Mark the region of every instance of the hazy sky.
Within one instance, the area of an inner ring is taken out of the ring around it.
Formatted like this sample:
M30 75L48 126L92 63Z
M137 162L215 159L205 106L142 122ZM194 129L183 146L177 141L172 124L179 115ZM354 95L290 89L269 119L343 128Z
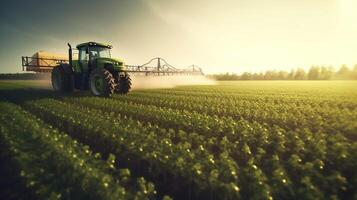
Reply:
M73 45L88 41L94 41L111 43L114 47L112 55L124 59L129 64L142 64L154 57L160 56L166 59L171 64L175 66L187 66L191 64L196 64L203 68L206 73L251 71L257 72L269 69L283 69L288 70L299 67L308 67L312 65L333 65L338 66L344 63L350 65L357 63L357 0L193 0L189 1L177 0L76 0L10 0L2 0L0 10L0 42L3 46L0 50L0 72L21 72L21 55L31 55L38 50L42 50L58 53L67 53L67 41Z

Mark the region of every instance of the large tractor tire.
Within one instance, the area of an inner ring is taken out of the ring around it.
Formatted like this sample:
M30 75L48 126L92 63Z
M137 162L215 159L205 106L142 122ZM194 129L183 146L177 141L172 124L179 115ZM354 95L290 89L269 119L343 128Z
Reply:
M131 79L129 75L130 74L125 73L125 75L120 77L119 77L117 89L117 93L122 94L126 94L130 91L131 87Z
M72 92L74 88L74 84L73 75L70 73L66 73L66 71L65 66L60 65L60 66L55 67L52 71L51 75L51 79L52 85L54 90L60 92Z
M112 75L108 70L101 68L96 68L98 69L94 69L90 74L89 81L89 86L91 91L93 95L107 97L113 94L116 86L115 81L115 80Z

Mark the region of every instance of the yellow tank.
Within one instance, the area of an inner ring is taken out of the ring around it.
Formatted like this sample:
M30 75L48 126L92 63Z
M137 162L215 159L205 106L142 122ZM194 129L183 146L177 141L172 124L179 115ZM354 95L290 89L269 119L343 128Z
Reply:
M32 57L35 58L31 61L35 63L30 63L32 64L39 67L43 66L46 67L53 67L58 65L58 62L59 60L68 61L68 55L52 53L43 51L38 51L40 52L36 52Z
M31 59L26 68L26 71L38 71L36 72L44 71L48 71L53 70L51 69L59 64L59 63L68 62L68 55L62 54L52 53L43 51L39 51L35 53L34 53Z

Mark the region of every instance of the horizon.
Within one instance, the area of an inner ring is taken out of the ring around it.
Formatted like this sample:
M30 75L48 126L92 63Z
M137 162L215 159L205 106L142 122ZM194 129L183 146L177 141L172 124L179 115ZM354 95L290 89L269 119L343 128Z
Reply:
M21 55L29 56L40 50L56 53L67 53L67 41L74 45L88 41L107 42L114 46L112 53L114 57L123 58L127 64L140 65L154 57L160 56L164 58L171 64L178 67L182 67L194 64L202 68L206 74L233 73L239 74L244 72L257 73L269 70L279 70L289 71L300 67L306 70L313 66L334 66L336 71L345 63L351 70L357 62L357 41L355 37L357 33L357 12L357 2L350 0L322 0L312 1L274 0L263 2L255 0L249 2L228 0L218 3L214 1L206 1L182 2L177 0L167 1L158 0L149 2L141 0L127 1L67 1L60 2L34 0L18 3L21 1L5 1L0 9L0 41L4 46L0 52L0 58L3 62L0 68L0 73L10 73L21 72Z
M331 72L337 73L343 66L347 67L350 72L356 71L357 67L357 64L352 65L350 66L343 64L340 66L324 65L318 66L320 65L313 65L309 67L302 67L292 68L288 70L283 70L285 69L280 70L274 69L268 69L263 71L259 71L249 72L251 71L234 72L227 71L214 73L206 73L204 74L209 76L212 75L222 75L226 74L233 75L243 75L244 73L257 74L263 74L267 72L288 72L286 73L295 72L300 69L304 70L305 74L306 72L307 74L312 67L318 67L320 70L323 66L324 67L327 69L331 69ZM0 74L28 74L37 73L39 72L25 71L20 71L18 72L10 72L8 73L0 72Z

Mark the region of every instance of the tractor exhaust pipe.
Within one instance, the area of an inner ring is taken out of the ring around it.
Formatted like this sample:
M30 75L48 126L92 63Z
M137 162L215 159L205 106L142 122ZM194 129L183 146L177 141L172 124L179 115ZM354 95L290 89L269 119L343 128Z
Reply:
M69 52L69 63L72 68L72 49L70 44L69 43L67 44L69 48L68 54Z

